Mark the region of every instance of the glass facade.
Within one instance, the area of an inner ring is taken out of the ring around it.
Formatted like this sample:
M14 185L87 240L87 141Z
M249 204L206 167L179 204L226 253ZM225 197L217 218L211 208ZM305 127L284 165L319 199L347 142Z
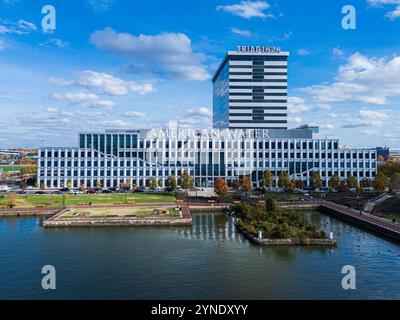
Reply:
M287 129L287 63L288 53L283 52L279 53L242 53L229 51L213 79L213 101L214 115L213 124L214 128L248 128Z
M178 179L186 170L194 178L196 187L212 187L217 177L225 178L228 182L248 175L254 186L260 186L263 171L268 170L273 172L277 180L280 173L286 170L292 179L301 179L308 185L311 171L319 171L326 187L331 176L337 172L343 180L352 175L356 176L360 181L365 178L374 178L376 173L376 149L340 150L338 139L324 139L302 138L300 132L295 132L299 138L287 137L295 135L281 135L279 131L271 138L273 132L267 134L261 130L226 130L208 129L200 130L184 129L177 135L166 129L139 130L134 133L127 131L118 131L111 133L80 134L80 148L43 148L39 150L38 173L38 182L50 188L61 188L69 184L73 187L95 187L100 185L104 187L118 186L129 181L137 186L146 185L146 181L153 176L164 184L169 175L175 175Z

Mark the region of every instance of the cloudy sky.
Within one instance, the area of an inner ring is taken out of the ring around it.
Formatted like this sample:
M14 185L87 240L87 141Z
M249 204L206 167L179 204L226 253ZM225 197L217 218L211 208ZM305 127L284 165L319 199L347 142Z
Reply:
M248 1L232 0L213 1L209 0L140 1L116 0L84 0L58 1L0 0L0 147L31 146L77 146L77 134L81 131L100 131L106 128L136 128L163 127L171 120L177 120L180 126L211 127L212 88L211 77L227 50L234 50L237 45L276 45L290 52L288 73L289 89L289 116L290 128L306 123L319 124L323 135L339 137L342 145L361 147L384 145L400 148L400 0L353 0L349 1L289 0ZM52 31L42 29L42 6L52 4L56 10L56 29ZM352 4L356 10L356 30L342 29L342 6Z

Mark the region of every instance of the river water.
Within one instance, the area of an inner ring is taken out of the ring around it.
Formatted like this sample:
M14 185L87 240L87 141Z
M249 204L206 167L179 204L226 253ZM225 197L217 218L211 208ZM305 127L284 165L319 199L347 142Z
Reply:
M332 231L338 240L338 248L280 247L261 247L250 244L243 236L236 232L232 219L220 214L193 214L193 227L161 227L46 229L41 227L37 218L0 218L0 299L222 299L400 299L400 245L323 214L310 212L306 215L328 232ZM41 286L42 275L41 270L43 265L53 265L56 269L56 290L43 290ZM343 265L353 265L356 269L356 290L344 290L341 286Z

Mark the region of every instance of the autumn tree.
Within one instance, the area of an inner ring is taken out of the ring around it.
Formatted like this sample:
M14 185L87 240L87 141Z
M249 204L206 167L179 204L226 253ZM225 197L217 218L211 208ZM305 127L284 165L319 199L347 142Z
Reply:
M378 172L378 174L377 174L374 182L375 188L377 191L382 192L388 187L390 182L388 177L384 174L382 172Z
M290 179L288 173L285 171L279 175L278 184L278 186L281 188L288 188L290 183Z
M310 183L313 189L317 189L321 188L323 184L322 179L318 171L312 171L310 175Z
M234 190L238 190L240 187L240 181L236 179L232 181L232 187Z
M295 187L299 189L303 189L305 185L304 181L300 179L299 179L295 181Z
M250 192L250 191L252 187L250 179L248 176L243 176L241 182L241 186L243 191L246 192Z
M12 192L12 193L9 194L8 201L8 206L11 208L15 207L17 203L17 201L16 194Z
M273 186L275 177L274 176L272 172L268 170L266 170L263 172L262 183L264 187L269 188Z
M228 187L226 183L225 179L221 178L217 178L215 181L214 185L214 189L215 193L219 196L223 196L228 194Z
M357 188L358 184L358 181L356 177L351 175L347 179L347 184L348 188L352 189L353 188Z

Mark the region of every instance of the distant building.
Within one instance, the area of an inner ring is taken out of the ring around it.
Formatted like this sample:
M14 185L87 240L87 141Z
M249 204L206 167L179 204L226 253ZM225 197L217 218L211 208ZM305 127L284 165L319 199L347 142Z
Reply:
M386 147L378 147L376 148L377 152L377 157L379 158L380 156L383 157L384 161L387 161L389 157L390 153L389 148L385 146Z
M393 149L389 149L389 160L396 161L400 161L400 148L397 148Z

